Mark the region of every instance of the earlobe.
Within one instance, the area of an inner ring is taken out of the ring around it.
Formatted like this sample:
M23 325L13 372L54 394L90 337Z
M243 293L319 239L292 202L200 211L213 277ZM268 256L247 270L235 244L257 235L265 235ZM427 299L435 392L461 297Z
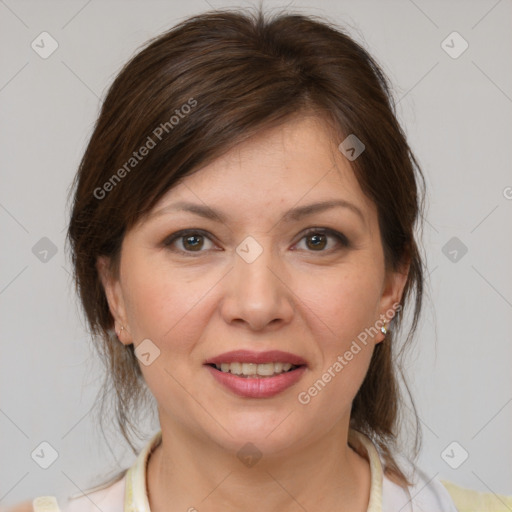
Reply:
M408 273L404 273L401 271L396 271L391 273L388 277L386 286L382 296L382 306L384 310L383 314L385 314L390 321L390 317L386 313L391 309L395 310L395 304L400 303L403 293L408 277Z
M109 307L110 312L114 320L114 329L120 341L125 344L132 343L127 338L129 335L126 328L126 315L122 290L120 286L119 280L112 275L110 260L107 256L101 256L97 258L96 266L98 275L102 284Z
M409 274L410 264L408 260L401 268L395 271L391 271L387 274L384 287L381 298L380 307L380 317L383 329L380 327L382 335L382 338L379 342L384 340L391 321L399 308L403 293Z

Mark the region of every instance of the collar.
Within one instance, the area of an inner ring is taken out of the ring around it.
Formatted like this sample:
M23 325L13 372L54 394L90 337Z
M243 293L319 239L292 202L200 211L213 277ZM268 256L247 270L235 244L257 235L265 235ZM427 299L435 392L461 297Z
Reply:
M146 478L146 470L150 455L161 442L162 433L161 430L154 435L146 446L140 453L135 462L128 470L125 477L126 481L125 489L124 512L151 512L150 509L147 495ZM350 442L358 441L363 445L367 452L370 464L371 478L371 483L369 503L367 512L382 512L382 497L383 471L379 455L373 443L367 436L356 430L350 428L349 433Z

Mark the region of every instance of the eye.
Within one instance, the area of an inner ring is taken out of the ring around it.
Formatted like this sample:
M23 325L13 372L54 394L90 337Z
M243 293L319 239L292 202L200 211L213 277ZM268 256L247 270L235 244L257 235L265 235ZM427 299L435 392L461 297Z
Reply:
M305 244L306 248L309 252L330 252L342 248L346 248L351 245L345 235L334 230L326 228L310 228L298 243L306 240ZM329 239L334 240L334 247L329 247L325 250L329 243ZM337 243L338 247L335 247Z
M184 253L190 256L195 256L202 252L212 250L215 246L208 234L202 230L198 229L185 229L172 234L162 244L173 252ZM305 245L305 250L309 252L323 252L327 253L345 248L350 247L350 243L344 234L328 228L310 228L303 236L295 247L298 247L303 240L306 240ZM331 239L331 244L328 243Z
M173 234L164 241L164 245L170 249L178 252L195 253L203 252L206 250L212 249L213 244L209 237L201 230L188 229L179 231ZM207 243L205 248L205 240L209 242L210 245Z

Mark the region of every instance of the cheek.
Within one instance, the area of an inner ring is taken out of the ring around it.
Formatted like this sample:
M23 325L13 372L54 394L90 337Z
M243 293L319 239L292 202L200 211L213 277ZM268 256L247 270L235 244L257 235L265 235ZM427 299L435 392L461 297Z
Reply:
M305 311L309 310L310 324L313 322L319 330L319 340L323 340L324 348L338 351L343 349L364 330L372 326L378 318L377 312L380 298L380 282L377 269L367 266L361 267L349 266L346 269L340 268L334 272L328 273L319 280L309 277L303 280L298 294L303 300L307 307Z
M149 260L148 258L135 257L126 262L126 271L124 278L125 304L135 344L147 338L151 339L157 346L171 345L174 352L186 352L189 348L198 338L203 328L200 318L205 316L201 305L206 291L214 286L216 280L214 276L193 277L182 271L172 271L168 265Z
M309 288L307 307L303 310L308 316L307 321L317 345L318 364L311 368L311 375L300 390L299 403L304 404L303 413L311 419L322 417L325 424L332 424L346 414L364 379L370 363L374 346L371 329L376 319L375 314L380 299L377 271L367 267L356 272L353 266L345 272L341 271L318 283L313 294Z

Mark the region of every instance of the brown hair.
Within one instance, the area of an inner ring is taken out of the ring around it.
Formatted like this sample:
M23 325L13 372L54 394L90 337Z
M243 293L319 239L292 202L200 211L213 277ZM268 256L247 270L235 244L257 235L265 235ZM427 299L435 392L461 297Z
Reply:
M350 426L368 435L380 450L387 474L403 486L411 485L392 454L401 447L397 440L404 405L398 383L399 374L405 380L397 358L412 339L420 315L423 291L423 263L413 230L420 220L423 200L417 177L424 188L424 178L395 115L396 109L385 74L366 50L338 27L321 18L281 12L271 17L260 10L254 13L227 10L210 12L187 19L149 42L122 69L109 89L74 182L74 198L68 233L77 289L97 348L107 368L101 404L113 394L116 418L124 437L135 452L129 433L137 431L134 415L148 394L132 344L126 347L112 335L113 320L95 265L100 254L111 258L113 273L118 273L118 259L124 234L147 214L159 199L182 178L201 168L253 134L289 120L292 116L310 111L324 119L339 142L352 133L365 144L365 151L351 164L361 189L376 204L387 270L398 270L405 261L411 261L400 310L393 320L385 341L376 345L367 375L353 402ZM401 351L395 338L410 299L414 298L412 322ZM416 456L420 449L418 419L411 397L416 425Z

